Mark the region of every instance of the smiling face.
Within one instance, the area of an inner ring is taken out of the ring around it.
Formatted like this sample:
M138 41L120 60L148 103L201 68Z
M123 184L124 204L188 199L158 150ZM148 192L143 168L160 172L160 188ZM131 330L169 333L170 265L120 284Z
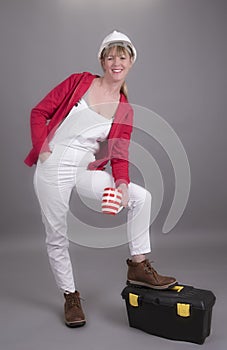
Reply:
M105 49L102 55L101 60L102 66L104 71L104 75L110 79L110 78L114 81L124 81L133 63L133 59L128 50L123 47L119 46L113 46L113 47Z

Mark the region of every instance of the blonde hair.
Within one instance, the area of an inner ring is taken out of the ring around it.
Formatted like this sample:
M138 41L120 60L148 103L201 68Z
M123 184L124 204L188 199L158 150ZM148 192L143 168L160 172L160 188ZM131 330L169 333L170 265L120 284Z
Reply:
M133 53L129 46L128 49L122 46L118 45L112 45L108 47L103 49L100 59L103 68L103 64L102 63L104 59L108 56L112 48L116 48L116 53L119 57L122 54L126 55L128 53L130 56L130 58L133 58ZM128 89L125 81L124 81L121 87L120 92L124 94L124 95L128 100Z

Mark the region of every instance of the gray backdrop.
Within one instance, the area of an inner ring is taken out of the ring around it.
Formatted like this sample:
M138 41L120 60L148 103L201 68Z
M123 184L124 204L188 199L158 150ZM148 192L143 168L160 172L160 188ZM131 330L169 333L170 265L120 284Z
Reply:
M142 0L138 1L122 0L107 1L101 0L0 0L0 32L1 136L1 226L2 247L9 249L3 266L9 266L11 244L23 244L30 239L43 243L38 233L43 230L40 220L39 208L33 191L32 180L34 168L29 168L22 163L30 147L29 115L32 107L53 87L73 72L89 71L100 74L101 70L97 58L97 51L104 36L115 29L124 32L132 39L138 51L138 60L129 75L128 80L129 96L132 103L151 109L164 118L176 132L185 148L191 168L191 188L189 200L183 216L167 239L171 240L178 231L185 239L179 245L181 250L186 241L190 244L190 238L195 232L196 238L195 246L202 246L209 234L212 238L210 245L215 244L215 250L210 249L217 258L226 246L226 213L227 201L226 172L227 168L226 155L227 140L226 136L227 82L226 69L227 55L226 46L227 0ZM165 194L163 206L153 226L158 242L159 233L169 207L174 185L173 176L168 159L161 148L154 145L154 156L161 169L165 185ZM9 284L10 276L5 273L5 285ZM223 260L220 264L226 273ZM211 283L203 286L212 288ZM6 340L4 350L8 349ZM136 171L133 176L136 181ZM206 259L213 259L214 255Z
M153 110L165 119L177 133L185 148L191 168L192 182L189 204L179 224L183 230L185 226L194 227L218 228L226 223L226 161L225 157L226 141L225 135L226 113L226 1L196 0L121 1L116 1L116 6L106 1L41 0L37 1L30 0L6 1L2 0L0 16L1 54L1 155L2 217L7 228L26 218L26 222L37 216L37 208L34 202L31 180L34 170L24 166L23 160L30 147L29 115L32 107L54 86L70 74L86 70L100 74L101 70L96 58L98 48L103 37L115 28L128 34L136 45L138 52L138 60L128 78L128 84L131 102ZM165 178L167 165L163 164L162 174ZM166 193L168 193L168 182L166 182Z

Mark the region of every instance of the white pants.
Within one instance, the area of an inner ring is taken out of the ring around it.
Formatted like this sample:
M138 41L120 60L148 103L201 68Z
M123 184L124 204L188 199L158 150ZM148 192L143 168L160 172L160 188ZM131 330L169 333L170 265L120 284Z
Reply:
M34 177L34 185L36 194L40 203L43 222L45 226L47 250L51 267L55 277L56 282L59 288L64 291L75 292L75 285L71 262L68 249L69 243L67 232L67 214L69 210L69 203L72 190L76 185L77 192L83 196L101 201L104 187L114 187L113 177L105 171L93 171L87 170L87 166L74 166L58 160L53 154L43 163L38 162ZM144 254L151 252L149 230L151 206L151 195L147 190L140 186L133 183L128 184L129 198L127 220L127 232L130 251L131 255Z

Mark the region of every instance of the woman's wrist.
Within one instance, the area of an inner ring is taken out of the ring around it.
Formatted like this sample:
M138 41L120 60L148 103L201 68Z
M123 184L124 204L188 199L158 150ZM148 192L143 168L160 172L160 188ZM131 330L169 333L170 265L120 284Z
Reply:
M118 179L120 180L118 180L115 182L116 186L117 189L120 185L121 186L125 188L128 188L128 183L124 180Z
M119 188L122 189L128 189L128 185L125 183L121 183L117 186L118 190Z
M51 153L51 151L49 151L45 152L47 151L40 153L39 155L39 159L41 162L41 163L48 159Z

